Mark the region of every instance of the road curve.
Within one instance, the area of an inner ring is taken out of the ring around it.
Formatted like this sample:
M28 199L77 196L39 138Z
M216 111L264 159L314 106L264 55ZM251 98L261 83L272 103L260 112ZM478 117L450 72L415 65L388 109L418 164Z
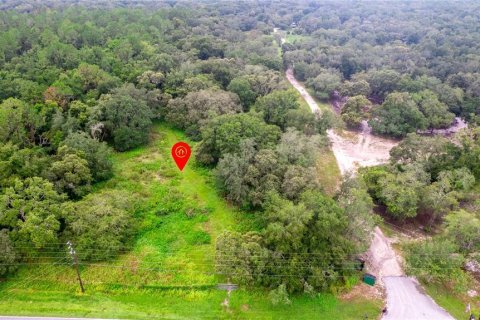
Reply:
M332 150L337 162L339 168L342 175L344 175L348 172L354 173L360 167L373 166L387 162L389 158L389 153L392 148L398 144L398 141L373 135L366 121L362 122L362 131L348 131L347 134L338 133L332 129L327 130L328 137L332 143ZM307 103L313 112L320 112L320 108L314 99L303 86L302 84L295 79L292 68L286 69L286 77L293 87L297 90Z
M369 253L370 257L373 261L375 272L379 278L379 282L384 284L387 295L387 312L382 318L382 320L454 320L454 318L434 302L421 288L417 281L413 278L404 276L394 250L391 246L388 238L384 236L380 229L376 227ZM335 144L339 142L334 139L343 139L329 129L328 134L333 143L332 148L343 176L348 171L357 167L357 165L375 165L388 160L388 151L386 158L369 162L368 156L364 161L358 161L358 163L349 163L354 161L354 157L348 157L342 154L341 148L336 148ZM313 112L319 111L318 105L303 86L295 79L291 67L286 72L287 79L302 96L308 104ZM361 150L364 155L366 150ZM394 146L393 143L390 148Z

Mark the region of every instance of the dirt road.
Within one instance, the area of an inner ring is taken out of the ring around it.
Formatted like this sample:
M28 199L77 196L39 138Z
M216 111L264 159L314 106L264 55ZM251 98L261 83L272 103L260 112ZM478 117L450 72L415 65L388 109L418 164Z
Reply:
M445 310L437 305L423 290L415 278L407 277L384 277L383 279L387 293L387 313L381 320L433 320L455 320Z
M332 150L336 158L340 170L343 175L349 171L355 172L358 167L372 166L387 162L389 158L389 152L399 142L394 140L380 137L371 134L371 130L365 120L362 126L362 130L358 132L351 131L337 132L331 129L326 132L332 143ZM320 111L318 104L302 85L294 78L293 71L290 67L286 72L286 76L288 80L302 96L308 104L313 112Z
M414 278L405 277L398 257L391 245L391 241L382 232L380 228L376 227L371 245L367 253L369 271L376 275L379 283L384 285L387 295L387 314L383 316L382 320L449 320L454 319L443 309L436 304L421 288ZM332 148L342 174L361 166L373 166L387 161L389 157L389 151L397 142L387 139L380 138L372 135L365 123L361 133L352 133L350 137L345 137L329 129L328 135L332 143ZM292 69L290 67L286 73L286 77L302 96L308 104L313 112L320 111L319 106L302 85L294 78Z
M381 284L383 277L396 276L403 276L404 274L399 262L399 258L396 254L391 245L391 240L386 237L378 226L374 228L374 235L369 250L367 251L368 263L368 271L375 274Z

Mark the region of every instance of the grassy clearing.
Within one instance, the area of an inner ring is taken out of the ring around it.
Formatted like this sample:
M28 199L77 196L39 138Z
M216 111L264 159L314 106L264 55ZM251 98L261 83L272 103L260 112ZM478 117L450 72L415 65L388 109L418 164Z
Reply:
M298 42L305 41L310 39L310 36L300 35L295 34L287 33L286 38L286 42L294 43L298 41Z
M227 203L217 194L210 171L196 165L193 156L183 172L179 172L170 156L170 147L179 140L188 141L182 132L163 124L157 124L152 131L150 145L127 152L116 154L114 158L114 177L110 180L95 186L94 192L103 192L111 189L128 191L139 199L134 214L138 223L138 235L132 243L132 250L106 262L82 264L81 272L87 292L83 295L79 290L74 270L62 252L52 252L52 258L36 261L41 264L25 266L0 286L0 314L11 315L38 315L151 319L157 318L174 319L231 319L290 319L300 315L305 319L358 319L358 314L368 314L370 319L378 314L381 302L360 298L344 301L330 295L320 295L315 297L299 296L292 297L292 304L288 306L273 306L268 299L268 292L260 289L247 290L243 289L232 292L228 309L222 305L227 293L216 289L216 284L225 280L214 273L214 246L217 235L224 230L234 230L243 231L255 229L258 225L254 213L240 211Z

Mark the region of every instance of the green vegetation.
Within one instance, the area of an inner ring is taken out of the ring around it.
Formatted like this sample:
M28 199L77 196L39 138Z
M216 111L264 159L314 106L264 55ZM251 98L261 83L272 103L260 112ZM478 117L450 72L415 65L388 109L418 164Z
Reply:
M82 262L82 276L87 288L86 294L80 294L74 271L71 266L66 252L58 251L55 259L42 257L35 261L48 264L23 267L2 286L1 314L17 314L34 315L102 316L144 318L177 316L202 318L206 315L227 318L235 315L241 318L281 318L300 313L312 318L317 318L319 314L326 319L334 314L346 319L354 319L358 311L373 316L379 313L380 302L357 298L352 301L342 301L330 295L306 296L290 296L292 304L287 306L273 306L261 290L242 289L231 293L229 312L220 304L226 297L226 293L213 287L222 277L213 276L214 268L214 240L222 230L245 231L255 229L255 215L239 211L220 198L211 180L209 170L198 167L192 158L183 172L179 173L169 155L171 145L178 140L186 140L183 133L163 124L156 125L150 136L154 140L147 146L113 156L114 176L109 181L96 185L92 197L122 192L140 196L135 212L138 227L140 231L131 245L132 251L108 262L98 263ZM112 246L100 247L92 252L113 257L115 252L108 251ZM79 242L78 253L82 257L83 244ZM51 265L56 260L63 260L59 266Z
M337 295L351 289L358 276L351 263L368 245L375 220L372 214L374 204L381 206L392 219L422 224L427 232L435 230L433 242L417 242L405 246L407 270L426 281L445 286L459 295L474 283L466 265L479 260L479 228L480 131L476 126L480 118L479 32L475 28L479 10L474 3L408 3L315 3L310 1L217 3L189 1L100 3L84 1L72 7L54 0L38 2L3 1L0 5L0 245L0 276L7 278L0 285L0 311L12 312L139 317L155 316L201 318L207 314L220 318L288 318L289 312L312 318L358 318L364 311L373 317L378 304L359 297L343 302ZM391 152L391 163L361 170L358 178L340 177L326 134L336 120L325 101L333 103L348 126L356 129L367 119L375 133L405 139ZM314 115L287 82L283 71L289 67L320 101L321 112ZM425 137L414 134L449 127L456 116L465 117L471 127L452 139ZM181 173L170 159L170 147L181 139L193 145L192 160ZM79 294L66 242L71 240L77 251L88 293ZM215 287L219 282L234 281L241 287L229 295ZM280 46L279 34L287 34L287 42ZM104 311L94 307L100 302L106 304Z
M81 296L69 293L50 292L46 293L29 292L28 296L19 296L15 294L11 294L12 299L0 301L0 309L3 314L44 315L61 316L107 317L145 319L159 319L183 317L190 319L202 319L212 316L219 319L229 319L233 317L239 319L290 319L301 313L305 319L322 319L326 320L338 317L347 320L357 320L359 315L367 315L371 318L376 318L381 307L381 302L358 298L345 301L340 301L332 295L319 295L315 297L304 297L293 299L291 305L272 305L264 292L254 292L242 290L232 292L229 311L225 311L221 304L226 295L224 291L212 290L173 289L162 291L147 290L143 293L131 293L124 291L120 293L94 294Z
M465 307L467 303L471 303L471 310L474 314L478 314L480 312L480 308L478 304L480 300L478 297L475 299L469 298L464 295L461 296L461 299L458 295L452 294L450 289L444 286L437 284L426 282L422 282L423 287L425 288L428 295L432 297L435 301L437 303L446 310L454 317L457 319L461 319L465 317Z

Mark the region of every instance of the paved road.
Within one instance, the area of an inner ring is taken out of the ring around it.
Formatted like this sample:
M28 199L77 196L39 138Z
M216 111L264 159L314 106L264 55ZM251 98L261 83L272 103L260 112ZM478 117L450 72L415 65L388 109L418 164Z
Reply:
M427 295L423 291L416 280L414 278L404 277L384 277L383 281L385 285L387 293L387 313L381 320L455 320L444 309L440 307Z

